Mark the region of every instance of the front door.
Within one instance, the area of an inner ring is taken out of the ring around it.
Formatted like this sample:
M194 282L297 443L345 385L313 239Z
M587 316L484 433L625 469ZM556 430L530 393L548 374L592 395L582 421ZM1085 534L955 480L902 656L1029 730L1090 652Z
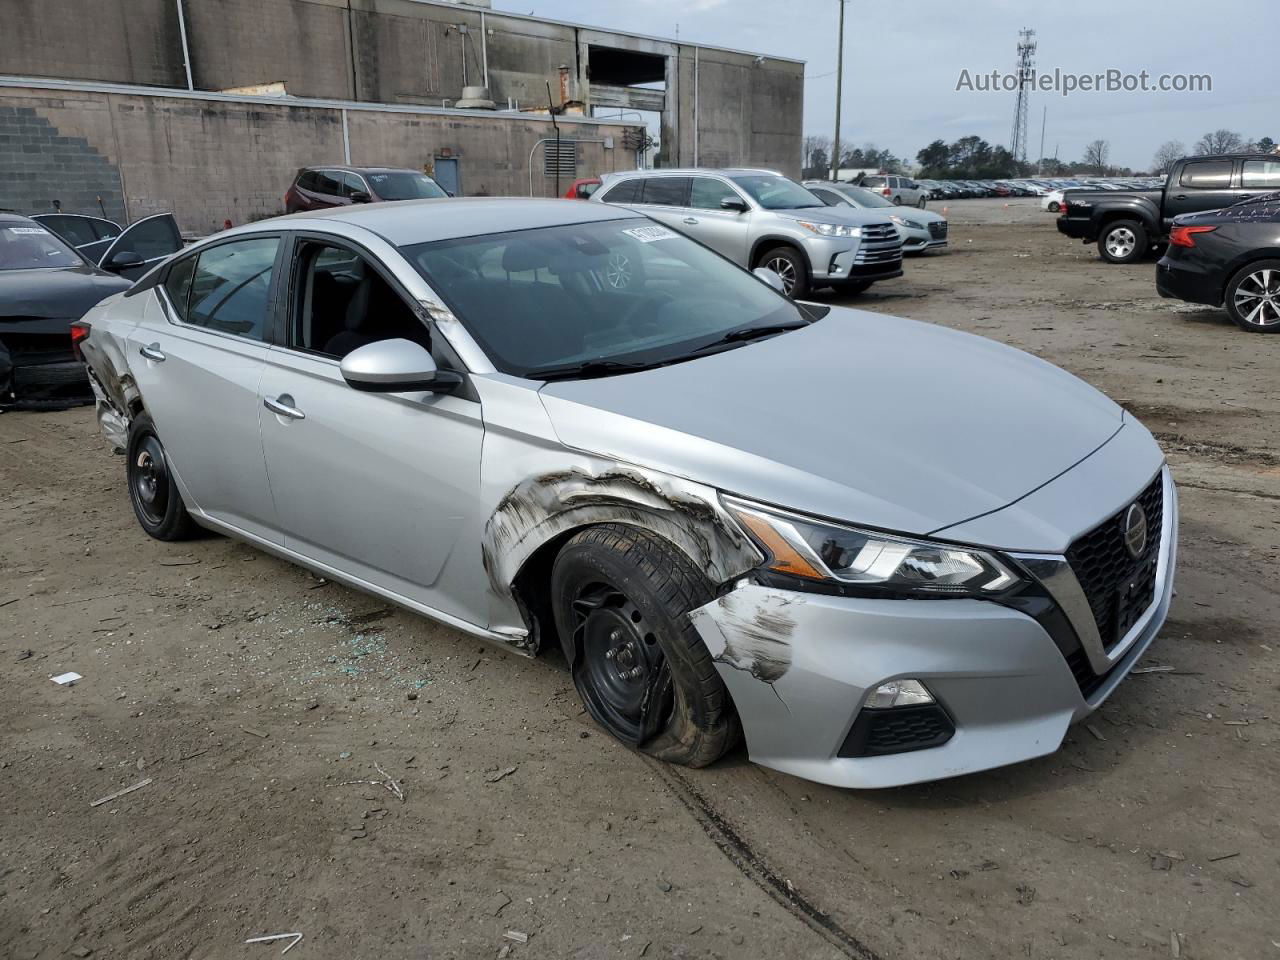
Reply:
M482 431L480 403L458 396L414 392L391 394L357 392L342 379L339 364L344 354L373 341L402 337L431 347L429 332L372 257L337 240L298 240L285 344L269 350L262 385L262 434L270 483L288 549L378 587L476 624L486 622L488 614L480 555L482 519L477 517Z
M177 224L172 214L164 213L142 219L127 227L105 247L98 262L104 269L112 270L127 279L136 280L164 260L183 248L183 240ZM139 264L121 269L112 266L113 258L120 252L136 253L143 261Z
M726 182L710 177L693 177L690 191L689 208L681 219L679 228L695 239L742 266L747 266L749 225L751 212L725 209L720 205L723 200L734 200L745 203L745 199Z
M128 335L130 367L171 463L192 508L256 537L278 543L275 514L259 433L259 385L264 369L280 237L254 237L208 246L171 264L163 284L149 292L143 320Z

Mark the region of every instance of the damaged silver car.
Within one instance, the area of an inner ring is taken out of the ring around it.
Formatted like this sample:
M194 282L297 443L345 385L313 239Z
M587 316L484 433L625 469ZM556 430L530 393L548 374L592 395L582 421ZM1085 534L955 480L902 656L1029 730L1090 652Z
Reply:
M1177 497L1160 449L1142 424L1082 381L1021 351L957 331L868 312L788 301L767 271L754 276L702 245L625 208L565 201L448 199L323 210L229 230L194 246L89 313L81 349L90 366L104 434L126 454L128 490L139 522L151 536L173 541L206 526L525 655L558 647L593 718L619 740L671 762L702 767L744 740L753 761L814 780L849 787L883 787L977 771L1049 753L1116 688L1162 627L1173 591Z

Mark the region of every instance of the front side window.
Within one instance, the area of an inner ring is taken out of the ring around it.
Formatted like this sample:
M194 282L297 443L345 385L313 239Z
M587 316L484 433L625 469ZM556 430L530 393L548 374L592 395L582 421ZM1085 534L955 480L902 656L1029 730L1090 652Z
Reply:
M717 179L706 177L693 177L690 195L689 206L697 209L716 210L722 209L721 202L726 199L737 200L741 199L737 193L727 184Z
M813 208L825 205L802 186L784 177L767 175L734 176L734 183L746 192L763 208L768 210Z
M182 321L187 322L191 283L197 257L191 256L175 261L169 268L163 285L171 303Z
M445 198L448 194L430 177L422 173L406 172L379 172L366 175L370 185L377 197L383 200L398 200Z
M728 332L758 325L803 325L806 321L795 306L755 277L682 235L641 217L446 240L402 247L405 256L445 300L500 371L518 376L551 380L573 365L660 364L686 358L701 350L728 347L740 342L738 334L723 342Z
M368 194L369 190L360 175L349 172L341 172L339 175L342 185L342 196L350 198L358 194Z
M1180 179L1180 185L1192 188L1205 189L1227 189L1230 185L1232 161L1192 161L1185 164Z
M196 258L187 299L185 322L215 331L260 340L266 340L272 276L280 239L276 237L262 237L222 243L201 251Z
M59 267L84 266L84 261L53 233L34 222L0 223L0 270L12 270Z
M358 347L383 339L408 339L430 349L429 331L399 295L365 258L351 249L334 244L306 241L299 252L289 346L339 360Z
M1260 188L1273 189L1280 188L1280 160L1249 160L1244 162L1242 186L1246 188Z

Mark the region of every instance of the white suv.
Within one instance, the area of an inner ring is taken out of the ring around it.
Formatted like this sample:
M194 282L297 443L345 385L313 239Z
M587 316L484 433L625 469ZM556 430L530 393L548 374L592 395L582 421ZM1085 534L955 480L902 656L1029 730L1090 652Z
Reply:
M781 278L786 295L794 299L802 298L814 287L828 286L861 293L877 281L902 276L902 242L895 227L884 214L828 206L801 185L773 171L749 169L695 169L636 170L604 176L602 186L590 201L628 206L687 235L746 268L767 267Z

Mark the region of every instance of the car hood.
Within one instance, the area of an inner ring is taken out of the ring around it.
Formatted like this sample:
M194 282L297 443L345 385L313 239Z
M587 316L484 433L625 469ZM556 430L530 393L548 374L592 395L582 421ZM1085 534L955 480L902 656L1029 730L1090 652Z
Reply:
M34 318L45 319L78 319L93 306L109 295L130 288L131 282L95 269L87 265L70 267L12 270L0 270L0 321Z
M765 211L766 213L787 219L817 223L830 223L863 226L875 223L889 223L888 216L869 209L836 206L830 207L825 206L816 208L781 209Z
M838 520L923 535L1006 506L1058 476L1097 450L1122 428L1124 411L1102 394L1065 371L1021 351L949 328L839 307L810 326L715 355L652 370L604 378L548 383L539 392L558 437L569 447L694 480L743 497Z

